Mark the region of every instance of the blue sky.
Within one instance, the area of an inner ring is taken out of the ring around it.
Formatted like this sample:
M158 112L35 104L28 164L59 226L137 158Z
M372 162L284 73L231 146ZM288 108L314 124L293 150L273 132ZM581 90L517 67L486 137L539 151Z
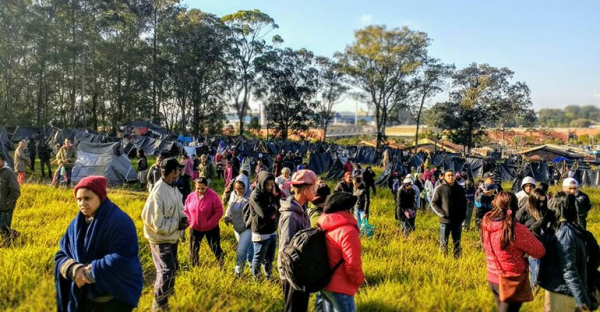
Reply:
M259 9L273 17L280 28L276 31L285 41L284 46L296 49L306 48L318 54L331 57L337 51L343 51L346 46L353 42L354 31L372 24L383 24L390 28L406 26L412 29L426 32L432 40L428 53L447 63L454 63L457 68L462 68L473 62L484 63L499 67L507 67L515 72L514 81L525 81L531 89L534 108L559 108L571 104L600 106L600 1L594 0L561 1L553 0L540 1L524 0L492 1L460 0L414 1L376 0L365 1L317 0L292 1L286 0L184 0L184 5L221 16L241 10ZM336 110L354 110L354 102L346 101L336 106Z

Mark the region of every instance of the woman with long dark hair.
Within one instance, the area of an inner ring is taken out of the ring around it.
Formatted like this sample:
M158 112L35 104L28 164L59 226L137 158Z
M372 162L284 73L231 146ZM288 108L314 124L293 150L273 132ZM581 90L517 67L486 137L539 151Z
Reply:
M572 311L577 308L584 311L592 305L588 293L587 267L588 249L586 245L585 231L578 223L578 213L575 204L575 195L558 192L551 201L550 207L557 215L556 232L546 236L544 245L549 253L541 260L539 282L540 286L546 290L545 299L545 311Z
M498 193L492 202L492 210L485 215L482 221L482 234L487 266L487 279L497 305L498 311L518 311L523 302L532 300L534 298L517 297L507 298L501 296L500 288L507 289L508 280L515 280L522 276L521 280L527 285L514 285L532 291L529 287L528 264L524 257L525 253L537 259L545 255L545 249L541 242L523 225L515 221L515 217L518 207L518 200L514 194L507 192Z

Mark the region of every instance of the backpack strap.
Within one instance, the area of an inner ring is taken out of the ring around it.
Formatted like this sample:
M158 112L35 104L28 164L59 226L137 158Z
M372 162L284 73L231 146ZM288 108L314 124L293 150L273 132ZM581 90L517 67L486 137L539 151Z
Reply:
M342 259L332 268L332 272L334 272L342 265L344 261L343 256Z

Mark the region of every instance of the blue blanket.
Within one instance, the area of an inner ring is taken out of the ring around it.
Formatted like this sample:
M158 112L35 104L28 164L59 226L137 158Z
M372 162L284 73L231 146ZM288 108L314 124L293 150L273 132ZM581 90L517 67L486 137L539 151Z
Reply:
M132 306L137 306L143 288L143 276L138 254L138 244L135 226L131 218L107 198L98 209L93 221L86 227L84 215L80 212L70 224L60 242L60 248L55 257L55 284L57 295L57 311L77 311L80 299L83 295L92 300L96 298L109 295ZM69 259L73 259L77 262L85 265L92 264L92 275L97 282L78 288L74 282L63 278L60 272L61 266Z

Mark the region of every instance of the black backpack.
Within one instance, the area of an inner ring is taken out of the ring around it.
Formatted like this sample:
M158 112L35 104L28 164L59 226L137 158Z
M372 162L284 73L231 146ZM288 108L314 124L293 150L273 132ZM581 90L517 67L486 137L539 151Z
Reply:
M305 292L315 292L319 291L328 285L335 270L344 262L343 258L336 264L334 268L330 268L325 237L325 231L319 227L300 230L293 236L289 244L281 251L281 265L280 269L284 272L284 275L292 287L297 290Z

